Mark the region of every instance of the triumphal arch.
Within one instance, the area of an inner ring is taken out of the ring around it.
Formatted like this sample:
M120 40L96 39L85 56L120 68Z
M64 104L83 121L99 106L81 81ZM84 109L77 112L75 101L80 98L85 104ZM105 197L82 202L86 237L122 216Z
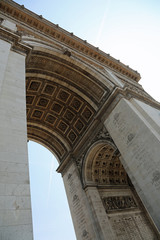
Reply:
M76 234L78 240L153 240L160 239L159 233L160 229L160 106L152 97L147 94L139 83L140 77L139 73L91 45L52 23L10 0L0 0L0 7L0 157L0 240L33 240L27 152L27 140L33 140L43 145L56 155L59 162L58 172L62 174Z

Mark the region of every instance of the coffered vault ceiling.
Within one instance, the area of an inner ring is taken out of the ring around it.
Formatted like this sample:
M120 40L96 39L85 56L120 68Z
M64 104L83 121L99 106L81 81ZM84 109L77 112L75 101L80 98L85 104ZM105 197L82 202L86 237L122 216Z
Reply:
M108 97L110 92L109 89L94 76L86 70L83 69L67 56L58 54L53 55L51 53L33 50L28 62L26 70L26 88L28 132L28 137L37 140L55 152L60 159L61 159L78 143L93 120L96 114L100 109L103 104Z
M108 69L109 70L126 78L128 86L125 79L123 84L134 91L135 87L137 92L137 83L141 76L135 71L114 58L91 45L85 41L77 37L54 24L46 20L13 1L7 0L0 2L1 19L8 19L16 23L16 28L15 32L9 32L5 28L0 28L0 32L3 33L3 38L12 42L12 50L26 54L26 92L27 116L28 138L39 142L47 147L56 154L60 161L64 160L67 156L74 149L81 144L85 144L84 136L88 136L88 132L89 128L94 126L93 122L97 119L97 114L100 114L102 108L107 102L107 100L117 85L107 74ZM139 88L140 94L144 94L143 90Z

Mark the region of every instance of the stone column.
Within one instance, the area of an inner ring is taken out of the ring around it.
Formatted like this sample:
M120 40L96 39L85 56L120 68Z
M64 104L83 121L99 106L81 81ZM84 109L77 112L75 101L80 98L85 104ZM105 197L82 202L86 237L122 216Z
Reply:
M25 55L11 50L11 43L1 40L0 41L0 69L1 73L0 78L0 240L33 240L32 229L31 204L30 198L29 175L28 165L27 144L26 115L25 85Z
M123 165L131 180L137 192L149 213L153 219L158 229L160 230L160 215L159 211L160 207L160 126L160 111L157 110L143 103L139 104L133 99L130 101L123 99L122 98L105 121L105 125L118 148L122 156L122 161ZM159 127L158 124L158 117L159 119Z
M114 235L113 230L108 219L107 215L101 200L97 187L88 187L85 189L89 202L90 206L92 210L94 224L96 227L99 233L100 237L99 239L108 240L115 240L116 238L115 233Z
M101 235L98 231L97 227L95 223L94 217L91 211L90 205L85 192L82 188L82 185L80 180L79 173L77 167L73 161L72 163L65 173L63 177L63 179L66 191L67 197L69 204L73 222L77 239L78 240L102 240Z

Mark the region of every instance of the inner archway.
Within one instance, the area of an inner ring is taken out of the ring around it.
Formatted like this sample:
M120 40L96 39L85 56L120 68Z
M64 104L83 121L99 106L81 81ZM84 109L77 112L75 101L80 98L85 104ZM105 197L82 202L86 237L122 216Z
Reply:
M100 219L99 223L103 225L104 219L108 218L108 225L111 225L114 230L116 239L138 239L136 240L147 239L155 239L155 233L153 230L153 224L147 213L130 180L121 162L121 155L117 148L115 144L109 140L105 141L101 141L94 144L90 149L86 155L83 165L83 171L82 175L84 187L86 191L87 195L90 200L90 204L92 211L94 214L94 219ZM99 212L104 217L102 221ZM146 234L145 239L144 236L144 229ZM94 211L99 207L99 211Z
M57 160L53 154L48 150L41 145L33 141L29 141L28 145L29 155L29 163L31 190L32 214L33 228L34 236L34 240L51 240L58 239L62 240L69 239L74 240L76 239L71 218L67 200L62 178L60 174L56 173L56 170L58 166ZM63 225L63 231L61 230Z

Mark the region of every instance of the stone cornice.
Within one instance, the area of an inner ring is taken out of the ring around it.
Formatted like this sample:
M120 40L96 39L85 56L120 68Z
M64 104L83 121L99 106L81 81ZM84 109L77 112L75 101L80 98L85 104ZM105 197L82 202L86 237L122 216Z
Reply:
M56 40L69 47L70 48L80 52L87 56L91 58L95 61L104 66L106 66L138 82L140 79L140 74L135 71L114 58L95 47L83 40L73 35L73 33L70 33L56 25L48 21L41 16L38 15L32 12L27 9L25 9L23 5L21 6L13 1L9 0L2 0L0 4L0 10L5 16L15 20L17 24L19 21L19 25L22 26L22 25L27 27L34 32L36 29L36 32L42 33L46 36Z
M0 26L0 39L2 39L10 43L11 43L12 47L11 49L18 52L22 54L29 54L29 52L30 52L32 48L29 46L20 42L20 36L19 36L16 34L5 28Z

